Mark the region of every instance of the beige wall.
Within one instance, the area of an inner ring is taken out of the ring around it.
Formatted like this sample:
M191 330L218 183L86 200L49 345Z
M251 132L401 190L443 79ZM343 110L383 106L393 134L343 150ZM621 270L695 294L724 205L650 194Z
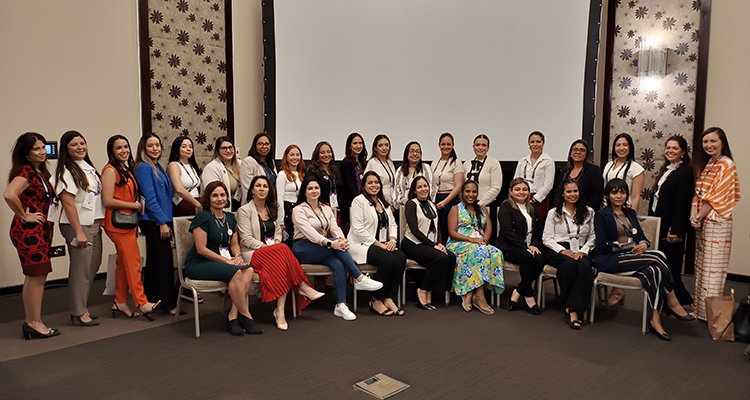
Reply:
M732 251L729 272L744 275L750 275L750 208L750 155L747 150L750 146L750 135L746 119L747 111L750 107L750 82L746 77L750 67L750 52L747 47L750 42L750 28L746 20L750 12L750 2L742 0L714 1L712 3L706 118L706 127L717 126L721 127L726 131L737 167L744 197L735 208Z

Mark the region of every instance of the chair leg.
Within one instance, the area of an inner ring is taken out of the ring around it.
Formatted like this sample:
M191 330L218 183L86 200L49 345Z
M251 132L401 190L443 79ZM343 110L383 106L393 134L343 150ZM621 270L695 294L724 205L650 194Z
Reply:
M648 294L644 289L643 291L643 306L642 327L642 334L645 335L647 334L647 325L648 303Z
M222 297L222 302L221 306L220 313L223 314L225 307L226 298L228 295L228 289L227 289Z
M353 312L355 312L356 314L357 308L357 292L356 287L353 283L352 288L353 286Z
M181 293L183 288L181 287L178 292L178 294L176 306L176 310L174 318L174 322L176 322L178 321L179 313L180 315L182 297Z
M290 293L291 298L293 315L293 319L296 319L297 317L297 310L296 299L294 291L294 287L292 287L289 293Z
M597 281L595 280L593 284L592 292L591 297L590 313L589 318L589 323L592 324L594 323L594 318L596 301L597 297Z
M194 316L195 328L196 338L200 338L200 323L199 319L200 317L199 312L198 295L197 291L193 288L192 290L193 294L194 306Z
M448 306L450 302L450 290L446 290L445 295L445 305Z
M558 282L556 277L554 277L552 278L553 282L553 287L556 298L559 297L559 287Z
M536 301L539 306L541 310L544 310L544 305L542 301L543 297L543 289L544 277L541 273L537 279L537 288L536 286L537 292Z
M402 280L402 285L401 289L402 294L401 298L405 304L406 300L406 270L407 272L406 268L403 273ZM403 304L399 304L399 307L403 307Z

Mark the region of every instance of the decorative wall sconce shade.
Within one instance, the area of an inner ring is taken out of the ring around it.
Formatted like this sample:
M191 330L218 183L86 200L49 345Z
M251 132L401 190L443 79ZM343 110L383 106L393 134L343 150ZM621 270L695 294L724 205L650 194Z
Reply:
M641 78L654 77L659 76L659 77L667 75L667 48L663 46L656 47L654 46L645 46L639 51L638 68L638 77Z

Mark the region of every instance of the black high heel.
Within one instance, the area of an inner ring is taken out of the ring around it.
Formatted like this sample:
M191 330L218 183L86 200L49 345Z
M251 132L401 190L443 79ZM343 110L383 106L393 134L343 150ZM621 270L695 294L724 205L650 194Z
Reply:
M47 334L43 334L30 327L25 321L22 326L22 330L23 336L26 340L50 338L59 335L60 331L49 327L49 331Z
M263 329L258 326L252 319L248 318L242 314L239 314L238 320L239 324L244 330L247 334L261 334L264 332Z
M118 303L113 303L114 308L110 308L110 309L112 313L112 319L116 318L116 313L120 313L121 314L127 318L132 318L136 317L141 315L137 313L133 311L132 310L130 315L126 314L124 311L120 310L118 305L116 304Z
M154 312L161 302L161 300L159 300L153 305L150 312L145 312L142 310L141 309L142 314L141 315L145 318L150 321L154 321L154 318L149 314L152 314Z
M669 335L665 332L666 333L661 333L656 330L652 325L650 321L649 322L649 331L654 334L661 340L667 341L671 341L671 339Z
M244 331L242 327L241 327L239 323L239 319L237 318L233 320L229 320L229 316L227 314L227 330L231 335L236 336L240 336L244 335Z
M81 320L81 316L78 316L70 315L71 325L75 325L77 323L81 326L87 327L94 326L98 326L100 323L97 321L92 319L91 321L87 322L85 322Z
M686 316L681 316L677 315L677 313L673 310L668 305L666 310L665 308L665 314L668 316L673 315L677 320L686 322L690 321L694 321L696 318L692 315L688 313Z

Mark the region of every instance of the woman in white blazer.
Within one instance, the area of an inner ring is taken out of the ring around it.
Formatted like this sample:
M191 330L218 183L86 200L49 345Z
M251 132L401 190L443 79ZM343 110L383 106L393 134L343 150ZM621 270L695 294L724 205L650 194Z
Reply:
M554 161L544 150L545 139L544 134L538 131L534 131L528 137L528 145L530 150L530 154L519 161L513 178L523 178L529 184L530 190L529 200L531 204L535 205L542 221L546 220L546 216L550 206L549 195L554 185L555 173L555 166Z
M494 243L497 236L497 203L496 198L500 191L503 179L502 174L502 170L499 161L491 157L487 156L489 150L490 140L485 134L480 134L474 138L473 149L475 153L475 158L464 163L464 169L466 173L466 181L473 181L477 183L478 187L478 195L476 203L487 208L489 212L492 223L492 230L490 238L490 243Z
M396 207L395 202L396 193L395 188L396 170L390 156L391 146L389 138L383 134L379 134L374 138L372 146L372 155L365 168L365 172L374 171L381 177L383 197L387 205Z
M349 251L354 261L359 264L366 263L379 267L374 279L383 283L383 287L375 293L369 304L370 311L384 316L399 315L404 315L404 311L399 308L393 300L398 295L399 285L406 265L406 255L397 248L397 226L393 215L386 202L384 197L380 178L376 172L370 171L363 176L363 187L361 193L354 199L350 211L351 227L347 237L351 245Z
M236 211L239 207L243 196L240 183L240 163L237 158L235 149L231 138L224 136L218 138L215 142L213 160L206 165L201 176L202 186L203 190L210 182L217 181L221 181L230 190L231 204L228 201L227 207L223 210L226 212Z

